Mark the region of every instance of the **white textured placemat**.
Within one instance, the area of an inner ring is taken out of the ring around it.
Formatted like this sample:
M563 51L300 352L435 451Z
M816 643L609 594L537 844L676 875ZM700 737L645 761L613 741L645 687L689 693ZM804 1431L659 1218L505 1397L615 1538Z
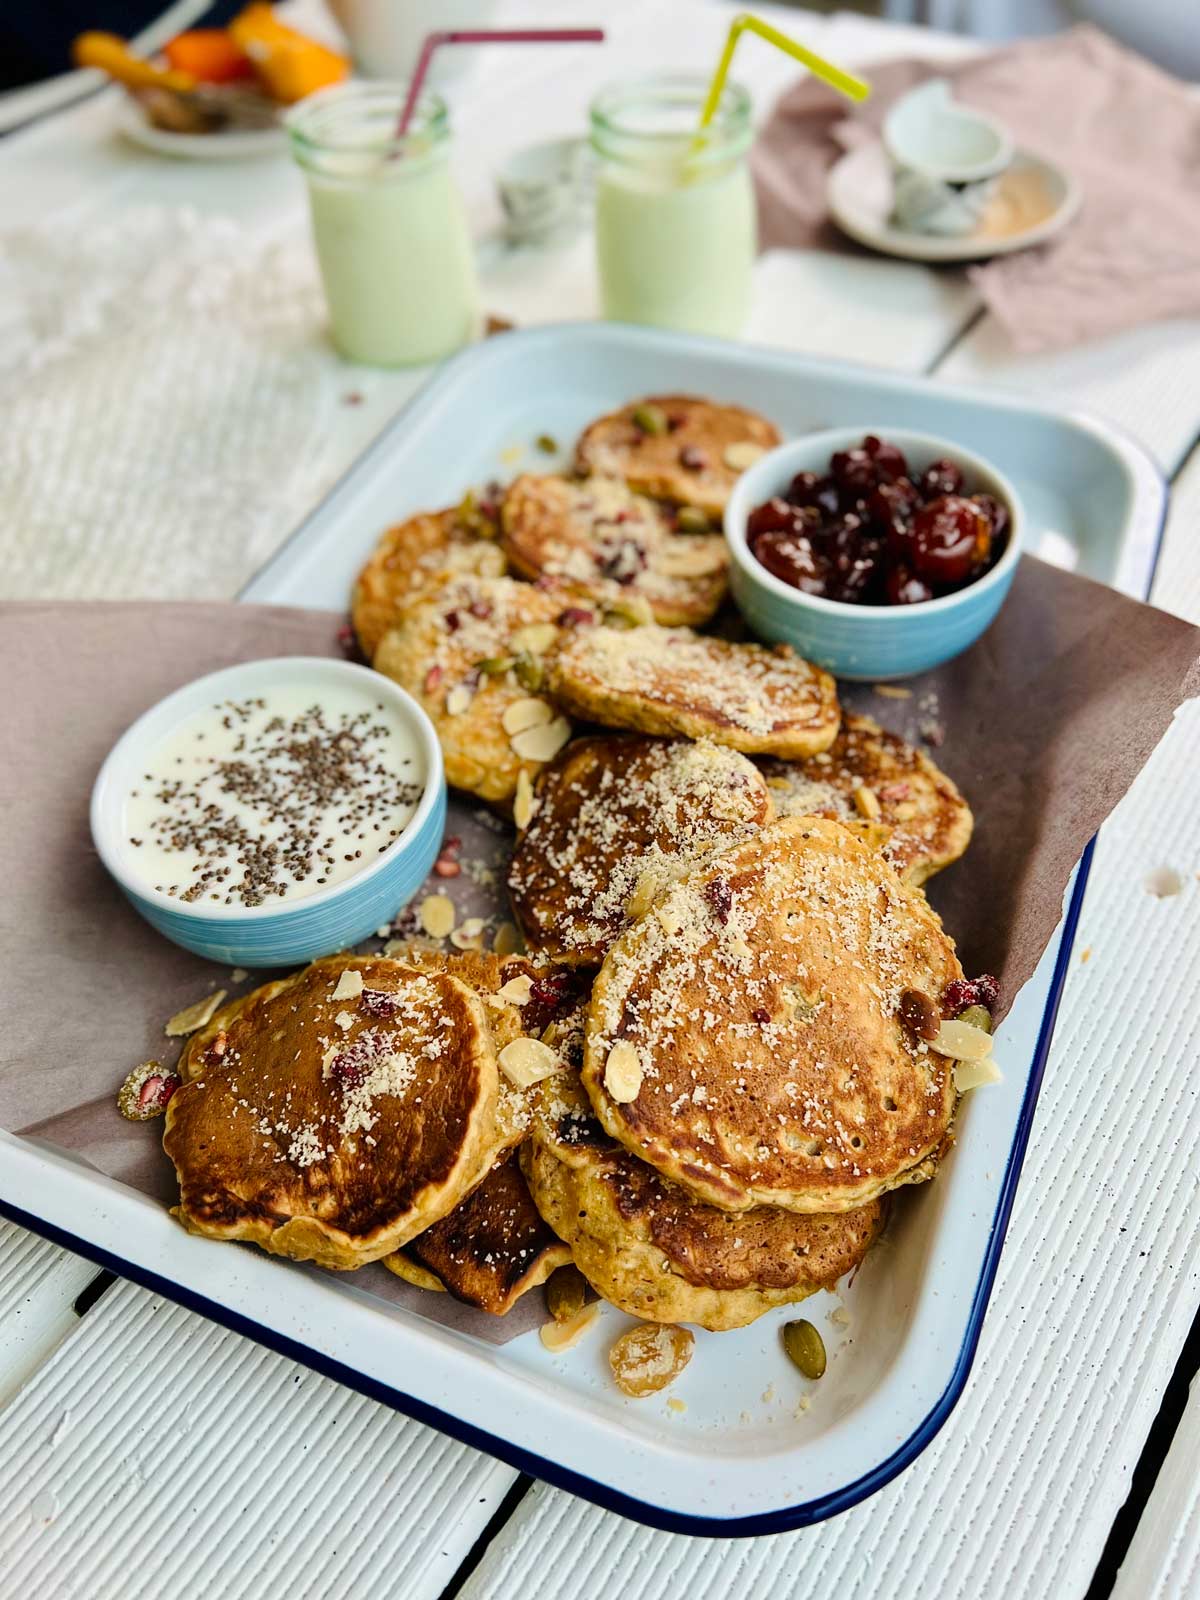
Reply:
M0 444L0 590L7 598L224 597L275 548L313 499L320 477L331 368L321 337L323 313L311 251L299 230L269 242L233 223L174 208L148 207L102 222L64 218L0 236Z
M95 1276L97 1270L91 1263L49 1244L0 1219L0 1409L9 1400L60 1340L72 1331L78 1321L72 1308L76 1298Z

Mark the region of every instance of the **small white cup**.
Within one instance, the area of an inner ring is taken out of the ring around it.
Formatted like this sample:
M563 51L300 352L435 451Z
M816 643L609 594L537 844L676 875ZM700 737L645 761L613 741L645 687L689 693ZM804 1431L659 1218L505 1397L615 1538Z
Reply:
M938 78L908 93L893 107L884 122L882 136L894 173L893 222L906 231L955 237L969 234L977 227L1000 174L1010 166L1016 149L1010 132L994 118L953 101L948 81Z
M499 0L329 0L329 7L342 30L359 72L369 78L405 80L411 76L427 34L491 26ZM437 50L432 57L428 82L437 85L461 76L469 69L477 50L457 46Z

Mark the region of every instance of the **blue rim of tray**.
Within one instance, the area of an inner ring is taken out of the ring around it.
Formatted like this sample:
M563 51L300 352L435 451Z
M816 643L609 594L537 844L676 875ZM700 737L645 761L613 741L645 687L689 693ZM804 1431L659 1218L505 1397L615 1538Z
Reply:
M1095 849L1094 837L1082 853L1062 923L1058 949L1030 1070L985 1253L954 1370L942 1394L905 1441L867 1473L832 1493L774 1511L726 1519L675 1512L624 1494L364 1374L168 1278L141 1267L0 1198L1 1217L319 1373L525 1473L641 1524L696 1537L749 1537L793 1531L847 1511L885 1486L926 1450L957 1404L971 1371L1008 1228L1070 963ZM1120 439L1124 450L1139 455L1162 487L1157 526L1148 542L1140 598L1148 598L1162 546L1169 492L1165 479L1142 446L1106 420L1075 411L1064 412ZM422 388L366 449L365 456L386 445L393 428L422 396ZM244 594L307 526L307 517L239 594ZM689 339L687 343L717 346L725 341ZM361 455L329 494L362 462ZM534 338L558 331L540 328Z

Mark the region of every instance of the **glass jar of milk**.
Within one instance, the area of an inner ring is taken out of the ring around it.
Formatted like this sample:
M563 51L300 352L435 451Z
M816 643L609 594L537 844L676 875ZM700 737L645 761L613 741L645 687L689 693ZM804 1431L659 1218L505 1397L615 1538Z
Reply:
M349 360L387 368L431 362L457 349L474 336L478 321L478 294L472 246L462 202L449 166L450 133L446 106L435 94L422 95L404 137L395 133L404 100L404 85L352 83L320 92L299 103L286 117L292 150L307 179L313 234L337 349Z
M591 143L600 160L596 205L597 253L603 315L610 319L729 336L740 333L749 308L752 267L756 248L756 207L746 158L752 137L750 97L742 87L727 83L712 122L701 134L697 132L708 85L702 77L662 75L609 87L591 106Z

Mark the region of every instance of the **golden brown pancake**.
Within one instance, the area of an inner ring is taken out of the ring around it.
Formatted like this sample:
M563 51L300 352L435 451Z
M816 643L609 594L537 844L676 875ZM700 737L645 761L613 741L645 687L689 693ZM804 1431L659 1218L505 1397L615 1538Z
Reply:
M502 545L514 570L530 580L549 575L570 582L593 602L627 608L633 602L643 602L649 611L641 620L698 626L709 620L718 609L727 588L728 548L720 531L681 532L676 530L675 513L632 491L620 479L599 477L579 481L557 476L522 475L510 486L502 506Z
M878 1231L884 1202L830 1215L801 1215L771 1206L734 1214L705 1203L663 1177L604 1134L574 1073L546 1082L532 1138L520 1155L535 1201L544 1218L571 1247L575 1263L597 1292L631 1315L659 1322L692 1322L716 1331L745 1325L775 1306L796 1302L832 1285L859 1263Z
M754 765L740 753L710 742L612 736L574 740L539 777L532 820L518 839L508 875L509 896L529 949L572 966L598 966L612 941L698 853L745 838L771 816L768 788Z
M781 644L773 649L654 626L627 629L599 626L564 632L559 649L546 665L549 694L571 714L608 726L658 734L706 738L744 752L801 757L816 754L834 742L840 718L834 679Z
M271 1252L342 1269L379 1260L452 1209L478 1179L485 1153L495 1141L499 1070L483 1006L474 991L446 974L420 971L384 957L320 961L294 976L267 984L216 1015L185 1049L184 1081L168 1105L163 1147L177 1169L181 1200L174 1213L189 1230L216 1238L250 1240Z
M689 396L667 395L636 401L591 423L576 445L576 466L581 475L595 474L621 477L636 491L677 504L697 507L715 520L719 519L736 479L757 457L780 442L778 430L762 416L743 408ZM653 425L650 432L635 417Z
M532 1198L515 1153L503 1157L483 1181L454 1211L408 1243L400 1255L387 1257L384 1264L410 1282L412 1264L430 1274L456 1298L495 1315L505 1315L526 1291L544 1282L554 1270L571 1262L571 1251L544 1222Z
M505 571L505 557L495 538L495 526L479 515L458 506L435 512L419 513L385 531L355 582L351 608L352 622L365 657L370 661L402 605L444 573L472 573L484 576L499 576ZM491 529L491 537L481 533L480 529Z
M765 758L760 764L780 816L817 815L848 822L876 821L890 832L883 852L896 870L909 882L917 886L964 854L972 834L973 817L958 787L925 754L864 716L846 716L837 739L828 750L801 763Z
M744 843L703 858L612 946L593 987L582 1078L600 1120L612 1137L699 1197L731 1211L771 1204L802 1212L840 1211L863 1205L892 1188L929 1177L946 1142L957 1099L951 1061L937 1054L900 1019L902 997L922 996L936 1014L948 983L963 976L951 942L922 894L903 882L885 861L833 821L791 817L771 824Z
M447 973L472 989L482 999L497 1057L517 1038L539 1038L555 1018L568 1012L576 1004L582 985L572 974L514 955L502 957L483 951L448 952L413 943L396 951L398 958L420 970ZM485 1173L505 1151L515 1146L528 1134L532 1102L529 1088L513 1081L506 1072L502 1058L494 1141L484 1151Z
M560 634L555 621L571 603L569 596L508 578L448 577L404 604L375 654L374 666L414 695L433 720L442 747L448 783L494 803L512 798L522 769L532 776L565 742L570 730L540 693L544 657Z

